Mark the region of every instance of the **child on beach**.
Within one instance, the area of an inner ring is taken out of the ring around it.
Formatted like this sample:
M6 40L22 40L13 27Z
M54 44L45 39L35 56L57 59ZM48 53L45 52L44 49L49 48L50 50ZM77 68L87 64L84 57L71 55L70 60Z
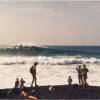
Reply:
M17 77L15 83L15 88L17 88L18 90L19 86L19 79Z
M72 80L71 76L69 76L68 81L68 85L72 85Z
M25 80L24 82L23 78L21 78L20 83L20 88L23 88L24 86Z

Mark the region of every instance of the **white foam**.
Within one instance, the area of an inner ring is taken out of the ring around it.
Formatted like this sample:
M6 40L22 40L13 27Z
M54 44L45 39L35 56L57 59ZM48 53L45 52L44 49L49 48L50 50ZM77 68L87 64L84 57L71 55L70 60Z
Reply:
M40 56L30 56L32 57L24 56L0 56L0 65L4 65L19 64L32 64L36 61L40 63L38 64L45 65L61 65L76 64L82 64L87 63L85 64L89 63L91 64L94 63L100 63L100 59L95 58L91 57L90 58L84 57L69 56L52 56L54 57L50 56L52 57Z

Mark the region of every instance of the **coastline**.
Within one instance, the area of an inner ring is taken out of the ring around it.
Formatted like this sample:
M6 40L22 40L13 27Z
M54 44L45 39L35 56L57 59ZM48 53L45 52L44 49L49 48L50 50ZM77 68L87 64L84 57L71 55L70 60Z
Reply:
M32 91L36 91L34 92L36 96L40 99L100 99L100 86L90 86L86 88L83 88L85 89L79 87L77 84L73 84L72 86L65 85L61 85L53 86L55 88L51 91L49 90L49 86L42 86L30 88L31 87L25 87L25 88L29 93L30 89ZM0 99L24 99L22 98L24 97L20 96L20 92L18 92L20 90L17 90L17 93L14 89L12 92L10 91L13 89L0 89ZM9 91L11 92L10 94Z

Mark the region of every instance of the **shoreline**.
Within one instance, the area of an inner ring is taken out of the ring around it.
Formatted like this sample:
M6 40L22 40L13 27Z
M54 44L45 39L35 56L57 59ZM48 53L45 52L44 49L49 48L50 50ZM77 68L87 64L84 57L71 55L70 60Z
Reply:
M30 88L31 87L25 87L25 88L29 94L30 91L34 91L33 95L34 94L35 95L40 99L100 99L100 86L90 86L84 89L79 87L77 84L74 84L70 86L66 85L59 85L53 86L53 87L52 91L49 90L49 86L42 86ZM16 90L11 89L13 88L9 88L7 89L0 89L0 99L23 99L22 95L21 97L20 94L20 89Z

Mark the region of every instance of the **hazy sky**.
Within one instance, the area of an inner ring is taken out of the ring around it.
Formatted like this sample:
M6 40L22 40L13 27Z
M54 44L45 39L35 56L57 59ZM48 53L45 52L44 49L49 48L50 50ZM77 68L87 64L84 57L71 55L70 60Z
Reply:
M39 2L33 1L24 1L17 0L19 1L13 0L12 1L6 0L4 1L0 0L0 45L7 44L18 44L24 42L40 44L45 45L100 45L100 1L74 1L47 1L49 2L43 1L37 1Z

